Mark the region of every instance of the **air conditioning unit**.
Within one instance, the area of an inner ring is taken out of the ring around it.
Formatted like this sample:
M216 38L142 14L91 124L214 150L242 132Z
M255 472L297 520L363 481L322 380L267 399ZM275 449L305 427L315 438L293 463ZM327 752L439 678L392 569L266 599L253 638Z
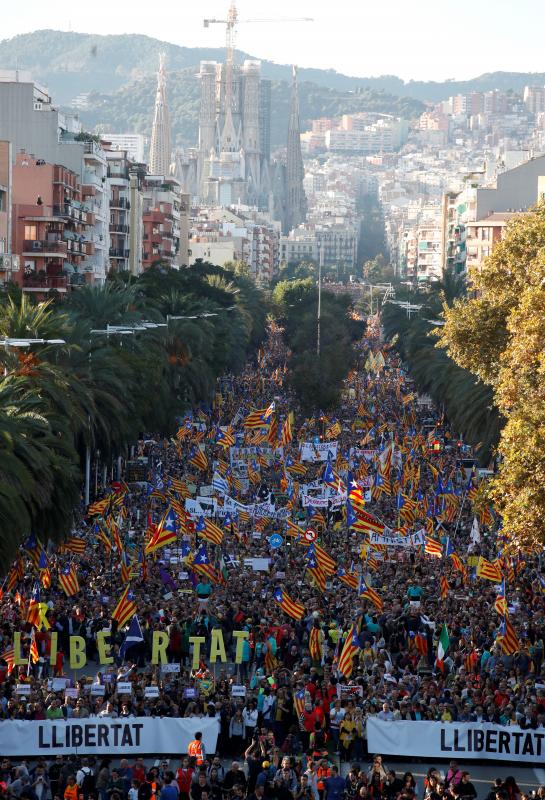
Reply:
M41 250L42 248L42 243L39 241L33 241L32 246L32 250Z

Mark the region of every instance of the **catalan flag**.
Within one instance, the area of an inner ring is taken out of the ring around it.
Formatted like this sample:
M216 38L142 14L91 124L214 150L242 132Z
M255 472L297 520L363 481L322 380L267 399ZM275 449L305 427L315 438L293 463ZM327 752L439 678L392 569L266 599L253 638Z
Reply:
M284 421L282 426L281 435L281 445L286 446L290 444L293 438L293 432L292 428L293 424L293 414L294 413L290 412Z
M45 590L51 586L51 572L48 565L48 560L44 549L40 556L38 567L41 585Z
M441 543L437 540L429 536L426 536L425 541L425 545L424 550L426 554L438 558L442 558L442 547Z
M285 467L288 472L293 475L306 475L306 467L300 462L295 460L290 456L288 456L285 461Z
M501 583L503 578L500 566L495 562L490 562L482 556L479 559L476 572L477 577L492 581L495 583Z
M0 660L4 660L7 665L7 670L8 676L13 671L15 658L15 649L12 647L0 654Z
M123 583L129 583L131 576L131 566L132 562L127 552L123 551L121 555L121 578Z
M193 445L189 453L188 463L202 471L206 470L208 467L208 461L206 455L199 445Z
M414 637L414 643L417 650L420 655L426 657L428 654L428 642L426 636L418 632Z
M382 534L384 530L384 525L375 517L369 513L361 509L355 510L347 502L347 522L348 526L357 531L364 532L369 532L369 531ZM348 513L352 510L352 514Z
M320 545L315 542L313 542L310 546L313 550L318 564L326 574L332 575L335 574L336 568L336 563L333 559Z
M132 590L129 584L124 590L112 614L112 619L117 621L119 629L124 627L134 615L136 612L136 604Z
M38 663L40 657L37 646L35 635L35 630L33 629L31 636L31 640L29 652L29 663L30 661L34 664Z
M464 656L464 666L467 673L472 673L476 671L476 666L478 662L478 655L474 649Z
M359 584L358 591L359 596L364 598L370 601L376 607L378 611L381 611L383 607L383 603L382 600L378 594L367 582L363 576L361 576Z
M494 604L495 610L502 616L506 616L508 612L508 607L506 597L505 578L501 583L499 587L499 591Z
M353 668L353 660L354 656L361 648L358 637L356 628L353 624L347 633L337 666L338 670L345 678L349 678L351 676Z
M498 632L496 636L496 640L506 655L512 655L520 650L520 644L516 632L507 615L502 618Z
M70 537L60 544L58 550L61 553L66 553L83 554L86 548L86 544L85 540L79 537Z
M445 575L442 575L440 581L440 596L443 601L447 600L449 593L449 584L447 579Z
M220 545L223 541L224 534L222 529L208 518L201 516L198 521L195 529L197 534L208 541L213 544Z
M293 694L294 709L296 713L298 720L304 712L305 708L305 690L304 688Z
M88 506L87 511L88 516L103 515L107 508L109 507L110 501L109 497L96 501Z
M321 592L325 592L327 576L325 572L318 564L312 544L308 550L307 559L307 563L306 567L315 583L317 587Z
M326 429L325 436L326 440L332 440L336 438L341 434L342 430L342 424L337 420Z
M177 540L177 522L176 515L172 508L169 508L155 529L145 548L146 555L154 552L160 548L173 543Z
M321 661L322 655L322 647L323 633L318 625L313 625L309 635L309 650L311 657L314 661Z
M261 410L256 410L247 415L243 422L243 427L249 429L253 429L260 428L264 427L268 425L268 416L265 416L269 409L263 409Z
M211 564L207 553L205 544L203 542L198 549L192 561L191 568L195 571L208 577L214 584L220 584L223 582L223 578Z
M226 449L227 448L235 445L236 437L235 439L233 428L230 426L225 429L218 428L216 435L216 444Z
M67 596L72 596L80 591L79 582L77 576L76 568L74 564L70 564L65 566L59 573L59 582L61 587Z
M286 614L296 620L302 618L305 610L303 606L290 598L288 594L279 587L274 590L273 597L274 599Z
M268 443L274 448L276 445L278 437L278 421L276 415L274 415L270 418L269 431L268 429L267 439Z

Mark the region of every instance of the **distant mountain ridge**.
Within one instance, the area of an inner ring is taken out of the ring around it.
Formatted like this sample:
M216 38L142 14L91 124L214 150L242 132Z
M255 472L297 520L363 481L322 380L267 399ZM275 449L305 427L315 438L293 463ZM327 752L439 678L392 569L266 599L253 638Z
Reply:
M18 68L31 70L36 80L48 86L57 102L66 103L81 92L96 91L102 93L113 93L125 85L154 73L157 67L158 53L165 51L169 72L198 67L200 60L222 60L224 56L223 48L183 47L139 34L104 35L48 30L39 30L0 41L0 69ZM358 89L367 89L428 102L436 102L458 92L484 91L496 88L519 91L527 84L545 85L545 73L492 72L464 81L405 81L393 75L370 77L347 76L332 70L311 69L302 67L299 71L301 81L307 81L329 89L346 92ZM290 81L291 66L262 60L263 76L276 81ZM239 51L237 61L257 57Z

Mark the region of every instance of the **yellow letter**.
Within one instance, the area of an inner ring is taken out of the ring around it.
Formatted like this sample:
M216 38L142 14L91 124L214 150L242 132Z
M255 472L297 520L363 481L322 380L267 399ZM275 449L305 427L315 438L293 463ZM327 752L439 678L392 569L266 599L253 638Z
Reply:
M234 631L233 635L237 641L236 650L235 661L236 665L242 663L243 648L243 644L244 640L249 638L249 631Z
M85 666L86 662L85 640L82 636L71 635L69 638L69 665L71 669L79 669Z
M27 664L27 659L21 657L21 632L16 631L13 638L14 656L14 666L21 666Z
M223 636L221 629L212 629L212 637L210 653L210 662L215 663L218 659L224 664L227 660Z
M192 669L198 669L200 664L200 652L201 646L205 641L205 637L197 636L189 636L189 642L194 644L193 658L192 665Z
M167 650L169 641L169 637L167 633L163 631L158 631L154 630L152 637L152 652L151 663L154 665L168 663Z
M110 642L105 640L110 637L110 632L106 630L98 630L96 637L96 641L99 659L99 663L102 665L109 665L114 663L114 659L109 654L111 647Z
M57 657L57 647L58 633L55 631L50 634L50 639L51 643L50 650L50 664L55 665Z

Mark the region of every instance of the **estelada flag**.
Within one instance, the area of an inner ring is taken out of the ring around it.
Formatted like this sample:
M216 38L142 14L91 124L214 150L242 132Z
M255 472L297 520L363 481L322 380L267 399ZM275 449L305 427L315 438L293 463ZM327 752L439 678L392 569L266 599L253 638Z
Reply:
M136 603L134 600L134 596L130 586L127 586L120 598L117 605L112 614L112 619L118 621L118 627L123 628L136 612Z
M303 616L305 611L304 606L291 599L288 594L279 587L275 589L273 596L274 599L286 614L296 620L301 619Z

